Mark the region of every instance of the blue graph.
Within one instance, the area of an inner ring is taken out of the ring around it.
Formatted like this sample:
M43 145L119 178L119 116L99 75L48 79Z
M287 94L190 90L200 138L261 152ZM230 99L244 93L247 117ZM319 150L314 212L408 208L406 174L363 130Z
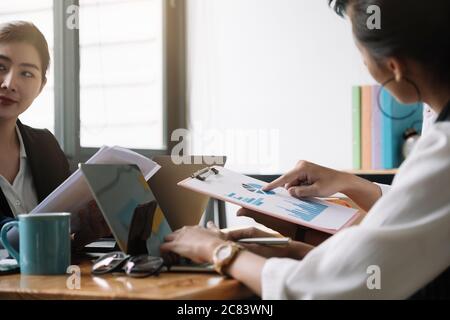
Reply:
M303 220L308 221L308 222L312 220L320 214L326 209L328 208L327 206L319 203L315 203L307 200L299 200L297 202L286 200L284 201L291 204L295 207L293 208L287 208L280 206L278 207L288 211L289 215L294 216Z
M227 196L233 199L239 200L239 201L259 206L263 204L263 198L250 198L239 196L235 193L231 193L227 195Z
M247 190L251 192L252 192L264 195L273 195L276 193L272 191L263 191L262 188L264 187L258 184L250 183L247 184L243 183L242 186Z

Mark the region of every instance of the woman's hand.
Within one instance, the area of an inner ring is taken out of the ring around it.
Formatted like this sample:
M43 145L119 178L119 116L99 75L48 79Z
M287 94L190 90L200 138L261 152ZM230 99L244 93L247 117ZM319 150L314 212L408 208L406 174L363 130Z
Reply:
M354 201L360 208L367 212L382 195L381 188L375 184L369 181L352 174L331 169L324 167L305 161L299 161L296 166L292 170L265 186L264 190L270 190L282 186L286 188L292 196L299 198L306 197L328 197L339 192L344 194Z
M77 214L72 215L71 222L71 229L73 233L73 244L76 251L79 251L83 249L85 245L100 238L105 237L111 235L111 231L95 201L93 199L85 209L80 210Z
M275 188L283 186L287 189L291 196L298 198L309 197L328 197L338 192L342 192L350 181L347 173L341 172L304 161L299 161L295 168L265 186L263 190L271 190ZM298 225L257 212L243 208L237 212L237 216L246 216L252 218L257 222L288 237L295 239L297 238ZM321 236L317 237L314 231L305 231L303 237L296 239L317 245L328 237ZM306 237L312 234L312 237Z
M266 258L279 257L286 257L296 259L302 259L310 250L314 248L313 246L308 244L294 241L290 241L287 245L279 245L281 246L273 245L249 244L240 244L249 251ZM250 227L242 229L232 230L225 233L226 239L233 241L237 241L244 238L277 237L277 235L273 233L267 232L255 227Z
M244 208L240 208L237 212L237 216L244 216L252 218L257 222L281 234L281 235L295 239L296 232L298 227L298 225L292 223L284 220L279 219L251 210Z
M293 169L272 182L265 186L264 190L271 190L278 187L283 186L288 190L291 195L298 198L309 197L328 197L336 193L344 190L346 185L348 182L347 174L339 171L324 167L305 161L299 161Z
M317 230L311 229L304 229L296 224L283 220L279 219L254 211L244 208L240 208L237 213L238 216L244 216L252 218L257 222L281 234L282 236L289 237L295 240L303 242L310 245L317 246L330 237L330 234L325 233ZM253 232L251 229L244 229L240 232ZM264 232L256 228L255 229L260 231L254 231L257 232ZM259 236L254 237L267 237L266 236ZM274 235L269 233L269 235Z
M161 254L166 257L172 253L181 256L189 259L196 263L212 263L212 255L215 248L226 241L225 235L216 227L212 223L208 223L208 229L198 226L184 227L166 236L165 241L160 247Z
M270 237L275 235L258 229L253 227L230 231L225 233L220 231L212 222L208 222L207 229L198 226L190 227L184 227L167 236L164 243L160 248L161 254L170 265L179 259L176 257L182 256L191 260L197 263L211 263L214 249L221 244L227 241L237 241L242 238L263 237ZM277 257L288 257L296 259L302 259L314 246L299 242L291 241L288 245L282 246L276 246L253 244L240 244L249 251L266 258Z
M278 237L280 236L275 233L267 232L260 229L256 227L247 227L238 229L232 230L230 230L226 232L222 232L222 233L227 240L233 241L237 241L241 239L248 238L261 238L274 237Z

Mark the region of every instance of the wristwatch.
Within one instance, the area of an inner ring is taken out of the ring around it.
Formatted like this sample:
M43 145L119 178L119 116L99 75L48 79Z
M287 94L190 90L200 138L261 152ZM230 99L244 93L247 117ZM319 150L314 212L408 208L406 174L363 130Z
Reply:
M219 274L224 275L224 269L231 264L231 263L242 249L245 248L233 242L227 242L220 245L214 249L213 254L213 262L214 268Z

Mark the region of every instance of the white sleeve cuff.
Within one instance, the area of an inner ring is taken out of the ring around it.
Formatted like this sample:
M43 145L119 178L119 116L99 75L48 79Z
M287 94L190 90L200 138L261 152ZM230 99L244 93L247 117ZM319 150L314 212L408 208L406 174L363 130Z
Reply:
M290 299L286 294L286 288L285 284L286 280L286 276L294 273L294 270L298 268L301 261L291 259L283 258L271 258L266 261L263 268L261 277L262 291L261 295L262 299L267 300L273 300Z

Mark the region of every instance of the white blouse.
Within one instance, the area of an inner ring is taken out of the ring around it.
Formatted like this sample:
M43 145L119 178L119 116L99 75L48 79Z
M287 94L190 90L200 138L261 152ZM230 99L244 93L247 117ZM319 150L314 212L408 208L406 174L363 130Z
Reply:
M450 122L440 122L429 127L399 170L389 191L383 187L384 194L372 208L360 225L351 227L341 231L314 249L301 261L283 258L271 258L265 263L262 274L262 299L406 299L429 283L450 266Z
M422 134L423 134L428 131L428 128L432 126L435 122L438 116L438 114L431 109L431 107L426 104L424 104L423 113L423 117Z
M16 127L16 131L20 145L20 166L19 171L13 182L12 186L7 179L0 175L0 187L4 194L15 217L19 214L24 213L29 213L38 203L37 194L34 185L30 166L27 161L27 156L21 134L17 126Z

